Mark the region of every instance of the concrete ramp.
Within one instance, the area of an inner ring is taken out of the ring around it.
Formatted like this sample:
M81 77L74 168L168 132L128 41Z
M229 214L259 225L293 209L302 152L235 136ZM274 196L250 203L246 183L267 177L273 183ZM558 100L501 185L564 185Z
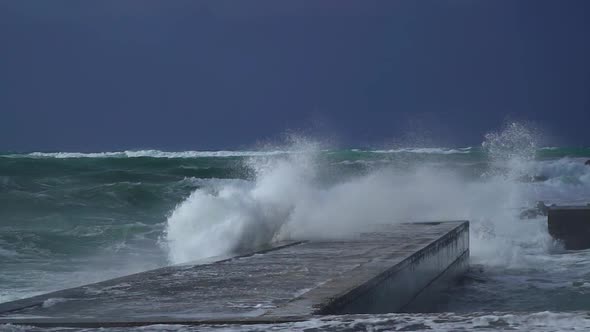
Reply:
M466 270L469 253L469 229L467 221L396 224L377 227L348 240L294 242L265 251L201 265L185 265L173 266L12 302L0 304L0 324L7 323L42 326L89 327L135 326L166 323L190 324L243 323L267 323L302 320L314 315L353 313L383 313L415 310L417 304L431 296L438 287L448 285L447 280Z

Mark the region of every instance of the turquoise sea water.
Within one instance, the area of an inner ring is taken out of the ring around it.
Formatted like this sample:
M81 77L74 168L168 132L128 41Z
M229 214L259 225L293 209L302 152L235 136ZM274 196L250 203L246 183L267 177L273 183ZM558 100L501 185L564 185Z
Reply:
M501 151L485 147L448 148L402 148L386 150L356 149L335 150L312 148L259 151L176 152L136 151L89 153L0 153L0 302L105 279L157 267L245 249L254 249L278 238L303 238L323 235L323 229L357 231L367 222L448 219L469 219L472 223L472 269L465 281L441 298L440 311L497 311L503 309L533 311L585 310L590 308L588 296L590 252L567 253L547 236L543 217L523 220L518 215L539 200L552 204L585 204L590 201L590 167L583 164L590 156L590 148L542 148Z

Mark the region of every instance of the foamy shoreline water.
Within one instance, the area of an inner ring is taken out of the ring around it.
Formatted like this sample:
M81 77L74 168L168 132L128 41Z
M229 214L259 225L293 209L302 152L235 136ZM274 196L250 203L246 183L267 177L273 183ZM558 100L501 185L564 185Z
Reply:
M238 332L289 331L316 331L320 332L351 331L430 331L453 332L481 330L490 331L512 331L516 330L548 332L567 331L582 331L590 329L590 312L555 312L543 311L530 313L508 312L495 312L460 314L451 313L433 314L400 314L324 316L301 321L272 324L240 325L225 324L215 325L184 325L162 324L140 327L110 328L38 328L31 326L0 325L0 330L9 332L36 331L107 331L111 332L126 331L168 331L172 332L197 331L234 331Z

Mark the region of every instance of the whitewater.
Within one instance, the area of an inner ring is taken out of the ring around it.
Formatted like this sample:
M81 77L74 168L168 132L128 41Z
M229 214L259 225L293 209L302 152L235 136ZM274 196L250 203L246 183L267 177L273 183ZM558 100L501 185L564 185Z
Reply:
M0 302L12 300L167 265L191 262L263 248L282 241L349 237L374 223L463 219L471 221L471 270L461 283L442 296L438 312L421 318L420 324L441 330L457 330L489 325L529 329L540 322L549 330L590 326L583 311L590 307L590 251L567 252L547 234L546 217L522 218L521 213L541 200L548 204L590 204L590 167L583 165L590 157L590 147L539 147L537 135L521 124L509 124L483 137L480 147L404 147L337 149L310 139L294 138L287 143L262 150L234 151L185 151L175 152L152 150L102 152L52 152L0 153ZM337 316L316 321L270 327L265 329L287 330L314 327L320 330L340 330L350 328L350 322ZM391 326L406 320L409 325L419 323L417 316L360 315L350 319L360 326ZM188 327L168 326L160 329L181 330Z

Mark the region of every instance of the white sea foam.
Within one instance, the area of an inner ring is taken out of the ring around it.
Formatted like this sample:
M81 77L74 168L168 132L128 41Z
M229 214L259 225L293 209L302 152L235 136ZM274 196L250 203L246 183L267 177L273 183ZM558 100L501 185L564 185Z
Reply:
M34 152L26 154L13 154L3 155L0 157L20 157L43 158L70 159L68 158L136 158L140 157L163 158L192 158L215 157L242 157L282 155L301 152L293 149L280 149L278 150L270 150L232 151L228 150L212 151L172 151L150 150L133 150L102 152ZM360 152L379 153L383 154L404 153L429 154L466 154L472 151L471 147L463 148L403 148L383 150L369 150L353 149L350 151Z
M529 161L525 167L530 175L541 177L542 181L538 181L533 183L521 184L522 190L526 191L529 197L536 197L537 200L543 201L547 204L585 204L590 203L590 167L583 163L587 160L583 158L566 158L568 157L554 160L534 161Z
M141 327L107 328L102 328L101 331L110 331L114 332L123 331L173 331L177 332L202 331L248 331L252 332L275 331L321 331L325 332L338 331L431 331L450 332L482 330L489 331L512 331L516 330L525 331L553 332L562 331L587 331L590 327L590 320L586 312L546 312L522 313L516 312L462 313L396 314L362 315L344 315L315 317L299 321L272 324L220 325L201 325L197 326L164 324L160 324ZM13 331L45 331L47 330L30 326L9 325L0 325L0 330ZM60 329L46 329L50 331L56 331Z
M575 185L590 185L590 167L584 164L587 159L585 158L563 158L556 160L552 160L537 162L530 166L536 174L544 176L555 182L565 183Z
M470 147L466 147L464 148L455 148L457 149L451 148L403 148L384 150L370 150L370 152L379 153L405 153L428 154L467 154L471 152L472 148Z
M57 304L62 303L68 301L68 299L64 298L50 298L44 301L43 302L42 307L45 308L51 307Z
M277 240L345 237L361 230L372 223L431 220L466 219L472 221L472 255L491 264L522 264L527 257L522 249L533 247L542 252L550 249L551 243L543 223L525 223L518 219L519 207L533 204L534 200L517 179L521 174L529 172L527 168L534 153L534 143L522 139L527 137L526 128L512 125L500 132L489 134L484 145L497 168L493 168L481 179L473 180L452 169L433 164L419 164L404 170L383 166L366 174L345 178L328 186L318 179L323 166L317 157L320 150L307 147L304 153L278 157L250 158L248 165L255 174L255 180L219 183L215 186L198 189L175 209L167 221L166 238L170 259L176 263L224 254L239 249L253 248Z

